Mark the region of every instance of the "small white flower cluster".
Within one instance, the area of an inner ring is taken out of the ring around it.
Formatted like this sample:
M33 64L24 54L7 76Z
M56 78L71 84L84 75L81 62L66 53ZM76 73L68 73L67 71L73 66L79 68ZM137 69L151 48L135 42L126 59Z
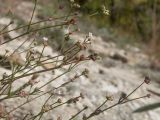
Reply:
M71 3L76 2L74 0L70 0L70 2L73 2Z
M93 40L93 34L90 32L89 31L88 38L90 41Z
M110 14L109 11L109 9L108 11L104 5L102 5L102 11L104 15L109 15Z
M48 39L47 37L43 37L43 41L46 41L47 43Z
M71 3L73 7L78 8L82 7L81 6L73 0L70 0Z
M44 46L47 46L48 44L48 38L47 37L43 37L43 42Z

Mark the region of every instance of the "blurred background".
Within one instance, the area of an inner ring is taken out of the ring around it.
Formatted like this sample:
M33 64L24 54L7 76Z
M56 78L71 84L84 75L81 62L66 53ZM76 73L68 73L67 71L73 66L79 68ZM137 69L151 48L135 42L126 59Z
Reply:
M82 32L89 31L99 34L103 37L106 37L117 42L122 46L129 43L130 44L137 45L142 48L145 46L145 50L152 55L159 59L160 57L160 39L160 33L159 35L160 27L160 0L73 0L80 6L74 8L70 6L70 0L38 0L39 4L42 5L39 13L38 14L38 18L42 19L47 17L51 17L65 14L74 11L80 12L81 16L79 16L81 24L86 24L78 26L82 29ZM23 1L29 1L33 2L33 0L13 0L15 1L7 0L1 0L0 8L1 16L6 14L9 9L13 12L14 15L24 22L20 15L15 15L21 13L15 13L14 10L18 8L15 7ZM106 16L106 15L99 13L104 5L109 11L110 15ZM30 10L26 9L23 13L28 12L32 10L30 5ZM60 11L58 7L62 7L64 9Z
M158 14L160 11L160 1L158 0L73 0L80 6L74 9L75 12L76 11L80 12L82 16L80 16L81 21L79 22L83 22L87 25L85 29L91 30L87 27L96 27L98 30L103 29L102 31L104 31L103 36L108 35L109 33L110 37L116 37L115 39L121 43L121 44L126 42L127 43L135 44L136 43L141 45L139 46L148 45L147 50L150 50L147 52L154 52L155 56L159 57L159 51L158 53L160 43L159 42L160 35L158 34L160 30L160 25L159 21L160 17L160 14ZM74 10L70 7L69 2L71 0L39 0L38 2L42 5L41 11L38 16L38 17L42 19L42 18L55 16L59 14L62 15L67 13L67 11ZM33 1L31 0L13 0L15 1L7 0L1 0L0 9L1 15L5 14L10 8L13 12L15 8L16 10L16 5L21 4L18 2L23 1ZM103 5L109 10L110 15L108 16L101 14L100 12ZM63 10L66 9L65 13L62 11L60 13L59 10L59 6L63 7ZM17 13L12 12L15 14Z

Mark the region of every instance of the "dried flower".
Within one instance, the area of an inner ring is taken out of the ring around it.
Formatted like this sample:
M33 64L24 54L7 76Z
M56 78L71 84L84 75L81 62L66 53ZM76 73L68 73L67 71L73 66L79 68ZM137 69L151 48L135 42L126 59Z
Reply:
M103 111L99 109L97 110L93 113L94 115L98 115Z
M147 75L144 80L145 83L148 84L149 84L151 80L150 79Z
M35 56L36 52L34 49L30 49L27 53L26 55L26 59L27 61L31 61L35 60Z
M106 96L106 99L110 101L113 101L113 97L111 96Z
M151 94L149 94L145 95L149 98L151 97Z
M12 19L9 24L14 24L14 21Z
M21 97L25 97L29 95L28 93L22 90L21 90L18 95Z
M30 79L28 83L33 86L34 85L40 81L36 81L37 77L38 79L38 74L34 74L31 79Z
M81 93L80 92L80 96L83 100L84 99L84 95Z
M5 71L3 74L3 79L7 78L8 75L7 75Z
M76 20L77 19L73 18L71 19L66 23L74 25L76 24Z
M74 79L78 78L79 76L76 74L74 77Z
M73 82L75 82L73 81L79 77L77 74L72 78L71 79L70 81Z
M96 53L89 55L88 58L94 61L98 59L98 54Z
M34 42L33 45L36 46L37 46L37 42Z
M8 58L11 63L22 66L25 65L25 62L21 56L18 52L15 52L8 57Z
M29 54L36 54L36 51L33 49L31 49L27 52L29 52Z
M86 67L82 73L82 75L86 75L85 76L89 74L89 71Z
M59 98L57 101L57 103L62 103L62 100Z
M76 103L80 100L78 99L82 96L77 96L79 97L72 98L67 101L68 104L75 103Z
M39 75L38 74L34 74L31 79L33 80L37 79Z
M118 103L119 101L119 103L122 102L122 101L127 99L127 94L123 92L122 92L120 96Z
M79 61L81 61L85 60L85 56L82 54L81 56L80 54Z
M88 109L88 106L84 106L84 109Z
M70 40L70 36L67 34L64 39L66 40L64 41L69 41Z
M42 110L45 112L49 111L52 107L50 107L52 106L47 104L43 106Z

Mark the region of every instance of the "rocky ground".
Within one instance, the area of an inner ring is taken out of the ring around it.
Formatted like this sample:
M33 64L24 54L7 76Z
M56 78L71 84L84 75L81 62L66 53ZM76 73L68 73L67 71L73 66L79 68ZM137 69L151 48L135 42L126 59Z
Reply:
M85 98L81 100L77 104L73 105L65 105L50 112L44 115L43 120L56 120L58 116L61 116L63 120L67 120L74 114L83 108L84 105L86 105L90 108L84 113L88 114L92 111L105 100L105 95L113 95L115 101L108 102L106 106L114 104L119 97L121 92L128 93L137 87L143 81L145 76L150 76L152 80L150 85L146 85L142 86L139 90L132 95L131 98L142 96L148 93L147 89L148 90L152 90L160 93L160 87L159 74L160 72L157 68L156 70L151 68L151 63L148 56L145 54L138 48L127 45L124 49L120 48L113 42L108 42L99 36L93 36L93 41L89 51L94 51L98 53L101 57L101 59L95 62L91 61L82 64L76 68L70 73L63 76L59 78L44 89L44 91L50 88L56 87L69 79L75 73L79 74L85 68L89 68L89 74L88 78L83 76L79 78L76 82L70 84L66 87L59 90L58 92L65 94L65 99L63 96L63 101L64 101L71 97L76 96L81 92L84 94ZM157 109L143 113L139 113L133 114L133 111L141 106L160 101L160 97L154 95L149 99L142 99L119 106L118 106L95 117L91 120L140 120L160 120L160 109ZM27 112L28 113L36 114L41 109L39 105L45 101L47 96L43 96L38 99L30 103L29 102L29 106L25 106L17 110L13 115L15 120L21 120ZM57 70L54 74L51 72L42 73L38 78L40 81L37 86L40 86L45 83L50 79L64 72L64 70ZM18 47L23 41L24 37L4 45L0 47L0 55L4 55L5 49L12 51ZM21 103L26 99L22 98L17 98L13 100L9 100L4 103L8 110L12 107L15 107ZM55 56L58 52L54 50L49 45L44 51L45 55ZM0 17L0 26L6 25L12 20L8 17ZM86 34L80 33L76 33L72 35L72 39L83 40ZM12 71L3 66L5 65L0 64L0 75L1 77L5 71L8 75ZM24 3L23 2L16 9L23 12L24 4L28 7L34 6L28 2ZM24 83L24 82L30 78L23 78L16 82L14 86L18 86ZM6 36L12 38L13 38L19 35L19 32L12 32ZM30 41L27 41L24 46L19 50L22 51L26 49L30 43ZM36 50L41 51L43 47L39 45ZM5 37L0 37L1 41L5 41ZM21 16L26 13L16 12ZM76 120L81 119L81 116L78 116ZM39 69L43 69L43 66L38 68ZM24 57L22 53L22 62ZM55 100L55 96L51 99ZM61 97L60 95L56 98ZM7 29L11 29L12 27Z

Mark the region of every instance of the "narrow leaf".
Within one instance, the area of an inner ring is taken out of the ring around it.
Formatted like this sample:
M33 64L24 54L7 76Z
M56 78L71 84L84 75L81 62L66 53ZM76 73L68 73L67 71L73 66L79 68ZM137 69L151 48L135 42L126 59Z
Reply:
M150 110L155 109L160 107L160 101L159 103L155 103L141 107L137 109L134 111L133 112L135 113L140 112L144 112Z

